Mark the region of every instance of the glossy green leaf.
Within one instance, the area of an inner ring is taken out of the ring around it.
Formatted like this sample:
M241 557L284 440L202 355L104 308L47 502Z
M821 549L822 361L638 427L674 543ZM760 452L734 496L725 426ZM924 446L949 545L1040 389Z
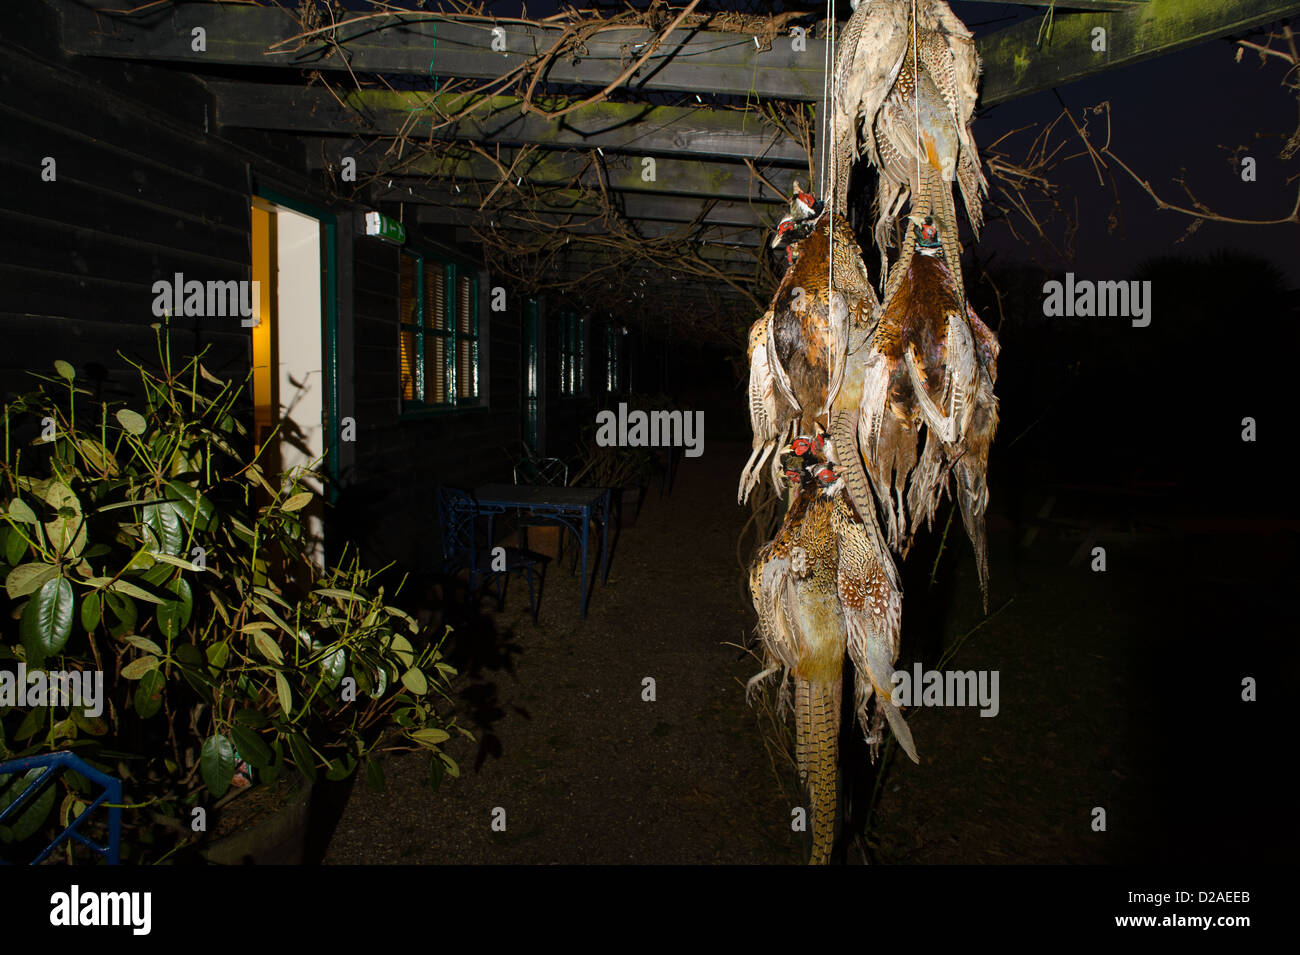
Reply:
M155 604L163 604L163 599L135 584L120 578L107 584L108 589L114 592Z
M277 671L275 674L275 680L278 700L280 704L282 711L286 718L291 716L292 708L292 696L289 684L283 673Z
M256 710L248 708L243 708L236 711L233 715L234 722L252 729L264 729L270 725L270 720L262 713Z
M159 665L159 658L150 654L136 659L121 669L121 676L126 680L137 680L143 677L146 673L156 670Z
M128 635L123 638L125 642L146 652L160 656L164 653L163 649L151 639L137 635Z
M44 789L19 811L16 818L6 821L12 841L23 841L33 836L44 824L57 802L58 786L47 779ZM0 809L5 808L26 791L28 787L45 773L44 768L36 768L29 771L20 778L16 778L16 774L0 774Z
M253 635L255 644L263 656L276 665L283 665L283 656L281 650L272 638L259 629Z
M433 728L426 728L414 731L409 734L412 739L424 746L432 747L444 742L450 738L448 733L444 730Z
M368 787L375 792L383 792L385 789L385 780L381 762L376 758L371 758L366 760L366 779Z
M115 414L116 419L127 432L136 436L143 434L147 428L147 423L145 418L136 412L129 409L119 409Z
M352 592L335 588L319 588L312 591L314 594L352 601L358 601L363 600L366 598Z
M160 670L153 669L143 675L136 686L134 696L135 710L140 719L148 719L154 716L162 706L165 683L165 678Z
M250 764L256 768L264 768L270 765L272 758L271 750L254 730L247 727L236 724L230 727L230 734L238 754Z
M258 610L268 617L282 630L291 637L297 639L297 634L280 615L263 600L254 597L251 602Z
M182 677L203 697L208 693L209 688L215 684L208 672L206 660L202 651L192 644L181 642L173 648L173 655L180 664Z
M330 653L322 659L321 666L324 678L329 689L333 690L337 688L345 673L346 667L346 651L341 647Z
M268 588L263 586L254 586L254 592L274 602L288 611L292 612L294 608L283 596Z
M4 558L7 563L16 567L27 553L29 546L27 541L18 530L5 525L2 529L6 534L3 548Z
M77 727L90 736L104 736L108 731L108 722L101 716L87 716L82 707L73 707L71 711L71 717Z
M20 723L14 734L16 740L25 741L30 739L45 728L48 724L49 714L48 707L42 706L35 706L30 708Z
M282 510L288 512L293 512L299 510L308 505L314 496L310 491L294 494L281 505Z
M20 637L27 652L29 665L41 667L47 657L57 654L63 649L71 633L75 609L75 595L71 584L65 578L55 577L45 582L29 601L22 614L19 627Z
M7 576L5 582L6 590L10 598L15 600L36 591L57 574L57 569L54 565L38 562L30 562L13 568Z
M142 509L142 522L147 532L146 540L151 552L159 552L176 556L180 554L184 541L184 531L180 515L170 501L163 500L148 503Z
M428 689L427 681L424 674L418 668L410 668L403 673L401 679L402 685L413 694L422 695L426 693Z
M73 366L65 360L60 359L53 362L57 374L62 378L70 382L74 380L75 376L75 370Z
M327 779L334 781L345 779L352 774L356 767L356 759L349 753L330 762L326 773Z
M126 572L135 572L148 571L152 569L157 565L157 561L154 555L148 549L141 549L132 555L128 561L125 568Z
M103 601L105 622L109 633L116 638L134 630L138 619L138 612L134 602L131 598L114 592L103 592Z
M25 503L21 498L15 498L7 505L7 514L14 520L22 523L35 524L40 521L37 516L30 506Z
M170 492L168 497L172 505L185 521L204 531L211 529L215 520L215 506L199 490L181 481L173 480L166 483Z
M143 573L139 575L140 586L147 584L157 589L156 595L166 600L166 595L160 591L165 591L165 586L171 579L175 572L170 565L159 560L158 557L167 555L156 555L150 554L149 556L154 559L155 563Z
M161 632L168 639L174 639L189 622L192 613L193 603L192 591L187 581L183 578L179 578L166 585L165 590L176 598L159 606L156 615Z
M234 748L228 738L220 734L215 734L203 742L200 760L201 774L210 793L215 798L220 798L229 788L234 775L235 763Z
M99 625L101 618L101 609L102 599L99 592L90 592L81 600L80 617L83 628L88 632L94 631Z
M120 471L115 457L103 444L96 440L88 438L82 438L77 441L77 445L86 461L92 468L109 475L115 475Z
M305 738L300 733L290 733L288 737L290 752L298 769L309 781L314 783L317 776L315 759Z
M219 671L224 668L228 659L230 650L229 644L223 642L211 645L206 649L205 654L210 666Z
M409 641L402 635L395 635L389 647L390 651L395 655L402 666L408 668L412 666L414 661L414 655L413 648Z
M65 483L55 481L49 485L44 495L45 501L58 515L54 520L43 524L48 543L55 551L70 558L78 557L85 547L87 533L80 502L76 495Z

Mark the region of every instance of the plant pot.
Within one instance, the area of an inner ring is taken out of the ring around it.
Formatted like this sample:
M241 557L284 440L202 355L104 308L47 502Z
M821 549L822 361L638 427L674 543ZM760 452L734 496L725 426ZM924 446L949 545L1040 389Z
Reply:
M260 811L233 832L216 840L200 851L209 863L219 865L297 865L303 862L311 806L312 786L302 776L291 776L291 787L275 806ZM247 799L258 791L254 789L238 798Z

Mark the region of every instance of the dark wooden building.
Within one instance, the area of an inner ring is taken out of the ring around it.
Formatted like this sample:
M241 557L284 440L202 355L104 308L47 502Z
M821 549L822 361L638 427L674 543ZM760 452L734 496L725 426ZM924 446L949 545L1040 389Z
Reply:
M299 423L308 453L286 451L285 465L322 453L338 491L326 529L331 545L358 542L375 562L430 567L438 548L434 487L440 484L469 485L506 475L527 444L537 453L566 455L599 401L630 391L656 392L664 389L664 346L623 323L525 293L485 269L480 249L415 223L399 243L365 233L367 213L402 214L392 202L364 205L332 197L308 169L301 141L247 129L218 127L213 94L200 78L168 66L70 55L60 47L65 9L33 0L8 10L0 37L0 332L0 384L9 395L32 387L30 372L49 374L56 359L67 360L106 399L129 397L135 374L118 355L148 361L157 353L153 325L167 318L177 351L208 350L207 367L223 377L250 378L248 415L257 428L271 425L278 407ZM258 283L257 317L239 314L231 283ZM159 291L159 281L178 288L178 296ZM203 292L190 299L186 286L198 282Z

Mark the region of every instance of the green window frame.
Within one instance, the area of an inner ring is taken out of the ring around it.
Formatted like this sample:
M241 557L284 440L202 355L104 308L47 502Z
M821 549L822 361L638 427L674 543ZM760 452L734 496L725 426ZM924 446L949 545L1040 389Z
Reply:
M562 397L578 397L586 394L586 353L585 349L586 327L586 319L571 312L564 312L559 315L560 333L560 393Z
M610 394L622 394L625 389L624 337L626 333L624 328L614 325L609 325L604 328L605 390Z
M399 254L399 397L402 413L452 409L480 404L480 341L478 277L472 270L405 248Z

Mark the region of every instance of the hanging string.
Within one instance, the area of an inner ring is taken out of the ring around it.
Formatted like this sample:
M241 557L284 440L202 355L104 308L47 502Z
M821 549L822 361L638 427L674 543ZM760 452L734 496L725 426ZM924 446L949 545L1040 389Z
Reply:
M834 53L836 21L834 15L834 0L827 0L828 36L824 59L826 63L824 89L830 90L825 100L826 108L827 147L829 175L827 185L827 196L823 203L828 203L828 259L827 306L829 311L834 290L834 220L836 205L836 194L838 173L836 155L835 115L835 60Z
M830 125L833 121L833 110L829 116L824 114L821 118L824 123L819 131L821 140L819 144L820 159L818 170L824 179L824 199L830 195L833 185L827 171L833 163L832 149L828 145ZM823 82L823 94L822 101L827 111L831 109L832 83L831 72L832 62L830 58L830 42L824 45ZM833 0L827 0L827 17L829 22Z
M912 0L912 41L913 63L914 113L915 137L915 147L917 186L918 192L921 187L921 166L919 102L919 80L917 38L917 21L916 0ZM916 197L914 193L911 204L915 204Z

